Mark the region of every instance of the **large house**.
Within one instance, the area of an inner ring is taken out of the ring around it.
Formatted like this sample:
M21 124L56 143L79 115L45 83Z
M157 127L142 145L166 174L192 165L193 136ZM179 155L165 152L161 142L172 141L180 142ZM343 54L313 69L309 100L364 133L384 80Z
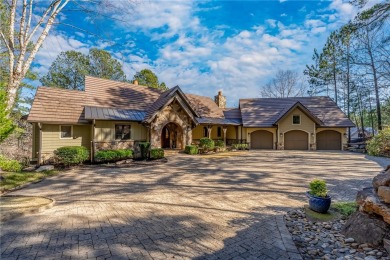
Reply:
M96 150L107 149L132 148L139 141L149 141L153 147L184 149L186 145L197 143L201 137L224 140L226 144L239 143L249 143L250 149L341 150L346 142L347 128L355 126L329 97L265 98L240 99L238 108L226 108L226 99L220 91L213 101L211 98L192 94L186 94L177 86L166 91L163 91L134 84L120 82L87 76L85 80L85 91L67 90L55 88L39 87L27 120L33 124L33 156L39 163L52 157L53 151L62 146L84 146L90 150L92 159Z

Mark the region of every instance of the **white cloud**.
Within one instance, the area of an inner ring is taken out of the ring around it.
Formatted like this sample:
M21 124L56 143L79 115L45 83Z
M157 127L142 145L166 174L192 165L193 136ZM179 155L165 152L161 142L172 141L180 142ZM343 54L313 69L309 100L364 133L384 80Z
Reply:
M283 13L279 16L284 17L288 16L287 15L286 13Z

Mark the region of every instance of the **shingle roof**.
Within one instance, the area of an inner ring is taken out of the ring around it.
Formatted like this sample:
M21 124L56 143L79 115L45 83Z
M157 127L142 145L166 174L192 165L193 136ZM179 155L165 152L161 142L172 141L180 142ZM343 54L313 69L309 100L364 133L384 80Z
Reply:
M85 106L85 119L90 119L111 120L116 120L137 121L143 121L145 117L146 112L145 111L141 111L128 109L123 109L107 108L99 107Z
M34 122L57 122L80 123L88 123L84 116L84 106L89 106L107 108L132 110L147 111L154 102L158 99L162 92L161 90L150 88L144 86L87 76L85 79L85 91L79 91L45 87L38 87L34 101L29 114L28 120Z
M271 127L293 106L299 101L312 115L316 117L322 122L324 127L349 127L354 126L353 122L347 118L347 117L337 105L328 97L296 97L292 98L266 98L244 99L240 99L240 106L243 124L244 127Z
M186 94L191 104L195 110L200 116L200 117L217 118L224 118L223 109L219 108L218 106L211 98L197 95L193 94Z
M58 89L59 88L39 87L36 93L35 98L28 117L28 121L35 122L72 123L76 122L80 123L84 123L88 122L84 118L84 106L88 104L88 99L86 93L82 91Z

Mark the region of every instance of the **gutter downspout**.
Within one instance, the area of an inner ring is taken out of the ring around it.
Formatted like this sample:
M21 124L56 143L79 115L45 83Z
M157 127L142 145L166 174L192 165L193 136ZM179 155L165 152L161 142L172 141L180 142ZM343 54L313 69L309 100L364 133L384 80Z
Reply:
M91 150L91 163L94 162L95 146L95 127L96 121L97 120L93 119L92 126L92 137L91 146L92 146L90 150Z
M42 160L42 125L41 123L37 123L39 130L39 143L38 154L38 158L37 165L40 166L41 166Z

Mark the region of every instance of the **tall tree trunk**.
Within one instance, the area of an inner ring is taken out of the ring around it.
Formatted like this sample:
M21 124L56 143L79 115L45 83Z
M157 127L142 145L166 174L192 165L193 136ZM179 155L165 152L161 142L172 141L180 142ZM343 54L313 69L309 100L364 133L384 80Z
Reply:
M371 41L370 40L370 36L368 33L368 31L366 31L367 43L367 49L370 60L370 66L372 71L374 83L374 88L376 100L377 119L378 123L378 130L382 130L382 126L381 107L379 93L378 79L377 74L377 70L374 59L372 51Z

